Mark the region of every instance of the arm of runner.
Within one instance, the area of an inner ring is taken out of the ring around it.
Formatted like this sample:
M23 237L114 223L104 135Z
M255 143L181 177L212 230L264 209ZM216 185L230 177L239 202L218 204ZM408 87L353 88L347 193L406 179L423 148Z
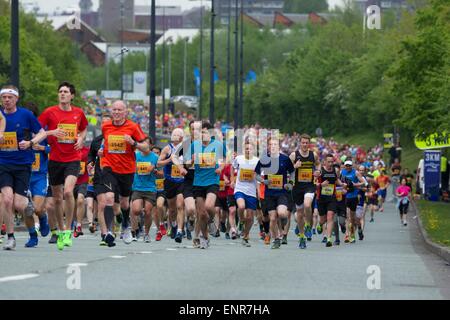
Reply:
M47 137L46 131L44 129L40 129L38 133L29 141L26 141L24 140L19 143L19 149L24 150L34 147L32 146L38 144Z
M314 152L315 166L315 170L314 175L316 178L320 176L321 172L321 164L318 156L317 153Z
M362 186L365 186L367 182L359 172L357 170L356 175L357 177L359 182L355 183L352 184L356 187L359 188Z
M0 143L2 143L4 139L4 134L6 127L6 122L5 118L1 112L0 113Z
M77 141L74 146L75 151L76 150L80 150L84 147L83 146L87 133L87 127L82 131L80 132L78 136Z
M143 141L139 142L135 140L130 136L128 135L124 135L125 142L132 146L136 148L138 150L145 153L149 152L150 148L148 141L144 139Z
M168 159L164 160L167 156L168 152L168 146L167 146L162 149L157 165L159 167L165 166L169 163L172 162L176 165L179 165L180 163L179 158L177 157L169 157Z

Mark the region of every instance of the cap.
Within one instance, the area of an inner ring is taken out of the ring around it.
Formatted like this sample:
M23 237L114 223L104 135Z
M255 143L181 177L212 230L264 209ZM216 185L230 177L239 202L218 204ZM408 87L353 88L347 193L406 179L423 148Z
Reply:
M347 166L348 165L352 166L352 161L348 160L346 161L345 161L344 165Z

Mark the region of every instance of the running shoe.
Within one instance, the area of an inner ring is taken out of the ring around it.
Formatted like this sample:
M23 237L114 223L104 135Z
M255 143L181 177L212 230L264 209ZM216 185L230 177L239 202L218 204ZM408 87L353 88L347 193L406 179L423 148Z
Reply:
M216 234L217 228L213 220L210 220L208 226L209 234L213 236Z
M167 231L164 225L165 224L160 224L159 230L160 230L162 236L166 235L167 233Z
M144 235L144 239L143 239L145 243L150 243L151 241L149 234L145 234L147 235Z
M340 240L335 240L334 244L335 246L339 246L340 244Z
M123 238L122 239L125 244L130 244L133 240L133 238L131 232L131 228L129 227L127 228L126 228L123 234Z
M77 226L75 230L73 235L74 235L75 238L77 238L82 235L83 235L82 229L81 226Z
M8 239L3 247L4 250L15 250L16 245L16 241L15 238L8 238Z
M64 246L69 247L73 246L72 245L72 232L71 230L68 230L64 231L64 236L63 238Z
M271 247L271 249L279 249L281 246L281 240L279 239L275 239L273 242L273 243Z
M39 230L42 237L46 237L50 232L50 228L48 222L48 218L47 214L44 214L40 219L39 217L39 222L40 226Z
M186 224L187 230L190 230L188 231L193 232L194 230L194 228L195 220L192 220L188 219Z
M350 241L348 234L345 234L344 241L345 243L349 243Z
M38 240L37 236L35 237L30 237L28 241L25 245L25 247L29 248L33 248L38 246Z
M177 232L175 237L174 238L175 242L179 243L183 242L182 241L183 236L181 232Z
M374 222L374 219L372 218L371 217L370 222Z
M204 249L208 248L208 244L207 239L206 239L202 236L200 236L200 242L199 247L200 249Z
M347 231L345 226L340 228L342 229L341 230L343 234L346 234L346 230Z
M361 242L364 238L364 235L362 230L360 230L362 229L358 230L359 239Z
M319 224L317 227L317 232L319 235L322 234L323 230L322 226Z
M260 232L259 234L260 240L264 240L265 236L265 233L264 232Z
M294 231L295 235L299 235L299 229L297 224Z
M64 248L64 232L60 231L58 234L57 242L57 246L58 250L63 250Z
M227 240L231 239L230 235L227 231L227 233L225 233L225 237Z
M105 236L105 241L108 247L112 247L116 246L115 241L114 243L115 239L112 233L111 232L107 232L109 233Z
M171 239L175 239L177 232L177 226L172 226L170 230L168 231L170 231L170 235Z
M248 240L249 239L243 238L241 243L242 243L243 246L247 247L251 247L251 245Z
M101 237L101 241L99 245L102 246L107 246L107 244L105 240L105 235L102 234Z
M192 240L192 233L191 232L187 227L186 232L186 236L187 240Z
M51 237L48 242L50 244L56 244L58 239L58 236L56 232L54 234L53 231Z
M239 222L239 224L238 228L239 232L242 232L244 228L244 223L243 222Z
M353 243L351 244L356 243L356 240L354 235L352 235L349 240L350 240L350 243Z
M89 229L90 233L93 233L91 234L95 233L96 229L96 228L95 224L91 223L89 226Z
M322 243L326 243L327 241L327 237L324 237L322 241Z
M312 239L312 230L311 226L305 226L305 235L307 239L307 241L311 241Z
M237 234L235 230L233 229L231 232L231 238L232 240L236 240L237 236Z
M326 243L326 247L332 247L332 242L331 241L327 241Z
M216 238L220 237L220 231L221 230L217 229L215 235L214 233L214 237L216 237Z
M287 235L283 235L283 237L281 243L283 245L287 245L288 243L287 239Z
M306 247L306 241L304 237L300 237L299 242L299 248L302 249L306 249L307 245Z
M313 228L312 230L314 236L315 235L317 234L316 229L317 228Z
M2 224L1 229L1 235L6 235L6 224Z
M193 247L196 248L200 248L200 239L196 238L194 239L193 240Z
M162 235L160 231L158 231L155 238L155 241L161 241L162 237Z
M226 224L225 223L221 223L220 226L220 232L225 233L226 231Z
M271 239L269 234L266 234L264 241L265 246L266 245L269 245L270 243L270 241Z
M403 224L403 226L407 226L407 222L405 221Z

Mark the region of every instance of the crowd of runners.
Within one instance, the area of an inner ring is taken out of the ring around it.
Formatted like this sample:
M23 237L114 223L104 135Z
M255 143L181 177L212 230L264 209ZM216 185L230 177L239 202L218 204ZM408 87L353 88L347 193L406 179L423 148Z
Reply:
M220 237L240 241L245 248L259 242L250 240L252 226L259 227L259 238L273 249L286 245L292 225L298 238L296 246L304 250L315 235L328 247L340 245L341 236L346 244L364 240L365 212L370 212L370 222L375 222L375 212L383 212L389 186L394 183L392 199L396 199L402 225L407 226L406 214L411 197L412 177L393 165L388 168L382 159L382 149L379 145L369 150L354 145L340 145L332 139L312 138L306 134L281 135L275 130L265 130L257 126L247 127L241 133L223 130L205 121L190 120L188 130L177 128L171 130L171 142L160 150L138 124L130 120L126 103L122 101L112 102L109 112L102 113L101 133L89 146L85 144L88 122L82 109L71 105L76 93L73 84L62 82L58 88L58 104L44 109L41 114L34 104L18 107L19 91L13 86L4 86L0 92L2 104L0 115L0 222L5 250L15 250L14 215L23 216L29 235L25 248L33 248L45 237L60 250L73 245L73 238L83 237L85 233L99 234L99 246L114 247L120 238L128 246L136 241L152 242L169 237L178 244L188 240L196 248L208 249L211 238ZM151 234L153 224L157 234ZM392 175L392 180L386 173L387 169Z

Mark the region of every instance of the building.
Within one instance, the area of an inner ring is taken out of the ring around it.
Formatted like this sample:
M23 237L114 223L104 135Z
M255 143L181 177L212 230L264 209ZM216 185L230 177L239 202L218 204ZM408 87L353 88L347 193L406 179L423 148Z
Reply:
M183 12L181 6L157 6L155 9L155 19L156 29L165 31L169 29L178 28L183 28ZM135 28L140 29L150 29L151 13L151 6L142 6L136 5L134 12L134 20Z
M284 4L284 0L245 0L243 9L245 14L272 15L278 12L283 12ZM226 24L228 20L229 0L215 0L215 10L222 23ZM235 16L236 4L236 0L231 0L232 16ZM238 0L239 10L240 8L241 0Z
M380 6L381 10L398 9L407 9L411 7L407 4L407 0L354 0L357 6L361 11L361 12L365 12L368 6L375 5Z
M121 21L122 11L123 9L123 19L124 29L130 29L134 28L134 0L100 0L99 4L98 13L98 21L99 27L107 37L111 39L114 38L119 40L119 32L122 26Z
M334 15L330 13L326 13L292 14L285 14L277 12L273 14L244 14L244 20L248 23L252 24L260 28L267 27L274 28L278 26L289 28L295 25L299 24L304 26L308 23L317 24L324 24Z

